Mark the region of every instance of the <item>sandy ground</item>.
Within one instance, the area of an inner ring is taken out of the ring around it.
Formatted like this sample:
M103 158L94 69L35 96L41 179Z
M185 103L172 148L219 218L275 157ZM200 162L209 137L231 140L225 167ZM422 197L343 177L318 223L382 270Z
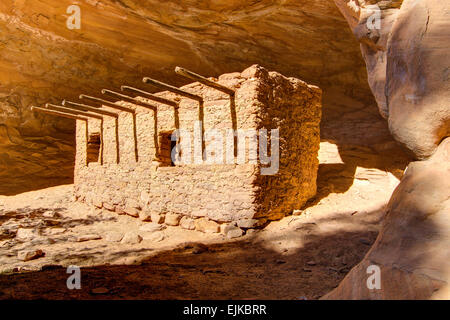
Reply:
M361 260L376 238L384 212L384 207L410 159L396 152L396 145L387 145L378 151L365 147L348 145L338 147L331 142L321 142L318 195L306 207L279 221L273 222L261 230L249 231L242 237L230 241L220 234L207 234L168 226L152 239L136 244L126 244L108 241L106 236L112 232L120 233L136 231L146 223L135 218L89 207L73 201L71 184L9 196L0 196L0 299L269 299L317 299L338 285L351 268ZM82 289L70 291L66 285L68 265L80 265ZM23 263L17 256L22 250L42 250L46 256ZM22 239L16 231L21 228L34 229L33 233ZM99 238L95 240L81 241L84 236Z

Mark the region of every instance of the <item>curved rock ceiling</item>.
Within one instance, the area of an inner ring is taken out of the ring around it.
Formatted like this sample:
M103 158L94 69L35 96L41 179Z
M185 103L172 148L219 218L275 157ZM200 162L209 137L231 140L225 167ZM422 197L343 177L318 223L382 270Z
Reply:
M386 124L379 115L373 96L367 84L367 76L359 45L333 1L313 0L263 0L259 1L229 0L142 1L134 0L75 1L81 8L81 30L68 30L66 9L74 1L46 0L2 0L0 4L0 194L10 194L44 186L71 181L73 161L73 122L35 114L28 109L32 105L41 105L46 102L59 102L64 98L75 99L81 93L98 95L101 88L116 89L124 83L151 90L141 82L142 76L150 76L178 85L185 83L172 71L177 64L207 76L217 76L226 72L240 71L255 63L288 76L294 76L321 87L324 91L322 133L322 140L331 139L340 143L373 145L390 139Z

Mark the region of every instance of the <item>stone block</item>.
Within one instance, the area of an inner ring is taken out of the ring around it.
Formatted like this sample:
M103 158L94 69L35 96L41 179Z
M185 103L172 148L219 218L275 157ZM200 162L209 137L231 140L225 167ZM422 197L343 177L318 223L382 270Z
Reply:
M229 230L228 230L226 234L226 237L229 239L237 238L243 236L244 232L243 230L237 227L234 228Z
M206 218L200 218L195 220L195 229L198 231L206 233L219 233L220 231L220 225L214 221L210 220Z
M237 226L241 228L246 229L255 228L261 225L264 222L258 219L239 219L237 222Z
M182 217L182 215L175 213L167 213L165 216L165 221L164 219L165 224L171 226L175 226L179 225L180 221Z
M145 210L139 212L139 219L142 221L151 221L151 213Z
M128 215L132 216L133 217L139 217L139 215L140 211L134 207L126 207L124 210L124 212Z
M45 254L42 250L38 249L39 250L23 250L18 252L18 259L22 261L27 261L32 260L45 256Z
M141 235L143 239L143 240L148 241L155 242L159 242L163 240L164 240L165 236L163 232L159 231L158 232L146 233L142 233Z
M126 244L137 244L141 242L142 240L142 238L138 233L134 232L127 232L124 236L121 241L121 243Z
M155 213L151 213L151 221L155 223L161 224L164 223L165 217L165 215L163 214Z
M180 224L181 228L189 230L194 230L195 228L195 220L186 216L183 216L180 221Z
M149 233L153 232L160 231L166 228L164 225L152 222L150 223L146 223L139 228L139 231L145 232L149 232Z
M123 239L124 235L123 233L119 232L110 232L106 234L105 240L109 242L119 242Z
M110 203L106 202L103 202L103 208L105 208L107 210L111 211L115 211L115 206Z
M233 222L229 223L222 223L220 226L220 233L226 235L228 231L233 229L237 227L237 223L236 222Z
M103 238L100 235L96 234L85 234L87 235L82 235L77 237L76 240L78 242L82 242L94 240L99 240Z
M39 237L39 233L37 229L25 228L20 228L17 230L16 237L17 239L26 240L30 240Z

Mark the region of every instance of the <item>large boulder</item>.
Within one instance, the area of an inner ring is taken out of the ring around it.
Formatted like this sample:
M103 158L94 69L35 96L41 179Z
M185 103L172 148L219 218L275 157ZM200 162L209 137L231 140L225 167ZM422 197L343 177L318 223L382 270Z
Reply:
M386 214L382 228L376 241L361 263L353 268L336 289L324 296L323 299L450 299L450 160L450 138L446 138L439 146L436 152L429 160L413 162L409 165L400 183L394 192L386 208ZM369 289L367 285L368 279L371 284L374 271L369 266L378 266L380 271L380 289L373 288Z
M346 18L355 36L360 42L368 73L369 84L377 101L380 113L384 118L388 119L389 129L396 140L405 146L419 159L425 159L431 155L442 140L450 134L450 95L449 72L450 60L448 45L450 37L449 2L437 0L412 0L382 1L378 0L364 1L335 0L338 7ZM379 26L375 23L379 17Z
M432 0L417 1L413 0L405 0L400 10L391 32L392 36L389 40L386 74L386 94L389 113L389 128L395 139L414 152L417 158L424 159L431 155L442 140L450 135L450 52L448 44L450 40L450 19L449 15L450 5L448 1Z
M360 43L361 52L365 60L369 85L375 98L381 115L387 120L389 114L387 105L387 101L385 92L386 78L387 46L392 26L397 16L402 0L392 1L368 1L360 0L356 1L342 0L334 0L337 6L347 21L355 37ZM375 19L379 19L378 23Z

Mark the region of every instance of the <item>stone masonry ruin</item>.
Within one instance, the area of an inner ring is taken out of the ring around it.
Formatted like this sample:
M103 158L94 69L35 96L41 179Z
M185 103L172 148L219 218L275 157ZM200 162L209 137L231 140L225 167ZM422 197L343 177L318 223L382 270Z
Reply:
M285 77L276 72L270 72L259 66L255 65L241 72L225 74L216 79L207 79L180 68L176 73L200 80L178 89L148 78L143 81L168 90L153 94L123 85L120 93L104 89L102 98L80 95L82 99L98 105L94 107L67 101L63 102L64 107L51 105L33 110L56 114L69 112L76 122L75 196L77 200L121 214L127 214L144 220L208 232L219 232L220 224L245 229L259 227L269 220L279 219L302 206L315 195L320 137L319 126L321 115L321 89L298 79ZM253 158L261 153L261 133L268 131L267 157L275 156L279 157L279 167L271 173L264 173L272 164ZM208 161L208 157L217 156L217 150L222 151L225 162ZM211 129L232 141L208 137ZM241 132L259 132L259 144L254 140L255 136L240 136ZM196 130L201 130L203 139L200 144L192 140ZM174 162L170 152L177 150L178 157L187 161ZM258 152L251 153L251 143L257 146ZM273 129L278 129L278 137L272 136ZM183 132L190 134L184 138ZM238 146L248 146L242 150ZM96 110L96 116L90 117Z

